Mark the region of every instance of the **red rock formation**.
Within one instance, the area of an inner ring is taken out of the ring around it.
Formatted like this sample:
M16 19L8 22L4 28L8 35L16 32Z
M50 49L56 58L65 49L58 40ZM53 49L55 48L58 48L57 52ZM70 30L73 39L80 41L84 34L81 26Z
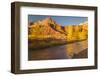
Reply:
M45 37L49 37L59 39L65 39L66 37L64 33L60 33L64 31L62 29L61 31L61 26L60 26L54 21L49 17L50 18L47 18L41 21L40 20L35 22L31 25L29 25L28 29L29 27L29 35L37 35L35 36L41 35Z
M67 26L69 25L63 26L62 26L56 23L51 17L48 17L42 20L40 20L33 22L31 22L28 27L29 30L28 31L30 36L34 38L38 38L36 37L41 38L46 38L61 39L65 39L69 41L71 40L86 39L87 38L88 30L88 23L87 22L81 23L78 25L71 25Z

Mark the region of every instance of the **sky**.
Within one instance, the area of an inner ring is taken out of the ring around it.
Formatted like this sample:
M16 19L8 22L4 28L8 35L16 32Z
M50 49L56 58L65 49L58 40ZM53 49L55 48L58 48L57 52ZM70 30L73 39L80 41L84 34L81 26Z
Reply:
M57 16L43 15L28 15L28 21L30 22L34 21L32 22L39 20L45 19L45 18L50 17L55 21L57 21L55 22L63 26L68 25L76 25L89 20L88 19L87 17L83 17L71 16Z

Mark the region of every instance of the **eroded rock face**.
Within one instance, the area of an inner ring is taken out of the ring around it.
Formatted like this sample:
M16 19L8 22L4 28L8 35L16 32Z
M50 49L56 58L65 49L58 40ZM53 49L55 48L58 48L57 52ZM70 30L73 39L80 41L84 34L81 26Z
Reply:
M62 27L60 26L54 21L50 18L47 18L41 21L38 21L34 23L31 25L29 25L28 29L29 27L29 35L33 35L37 36L40 35L45 38L48 37L59 39L65 39L66 37L64 33L60 33L64 31L60 28Z
M78 40L87 39L88 35L88 23L84 22L85 23L82 23L78 25L66 25L64 28L65 32L67 35L66 34L66 39L70 41L71 40Z
M81 23L78 25L70 25L62 26L58 24L50 17L47 18L42 20L34 21L36 22L31 22L28 27L28 33L30 38L48 38L59 39L74 40L81 39L79 40L83 39L86 39L88 34L88 23L87 22Z

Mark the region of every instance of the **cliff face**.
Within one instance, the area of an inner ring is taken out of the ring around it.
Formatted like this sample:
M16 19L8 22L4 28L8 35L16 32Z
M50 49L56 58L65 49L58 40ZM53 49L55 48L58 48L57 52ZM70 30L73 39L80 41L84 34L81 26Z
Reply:
M67 35L66 34L66 39L70 41L71 40L78 40L87 39L88 35L88 24L89 23L86 22L82 23L78 25L66 25L64 28L65 32Z
M47 38L58 39L66 39L68 41L72 40L76 40L79 39L77 40L86 39L88 34L87 35L88 31L88 23L87 22L81 23L78 25L70 25L62 26L56 23L52 18L48 17L48 18L41 20L40 20L33 22L29 23L28 30L28 34L29 38L39 38L43 39Z
M66 37L64 33L61 33L64 31L60 28L62 27L59 25L54 21L50 18L47 18L41 21L37 21L33 23L30 24L28 28L29 28L29 35L34 35L34 37L39 36L41 36L41 38L50 38L61 39L65 39Z

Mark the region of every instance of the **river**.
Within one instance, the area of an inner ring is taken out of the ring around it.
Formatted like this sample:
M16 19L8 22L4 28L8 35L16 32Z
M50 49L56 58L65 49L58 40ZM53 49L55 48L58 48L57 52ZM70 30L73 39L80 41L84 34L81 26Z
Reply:
M56 46L43 49L35 50L29 50L28 55L28 59L31 60L43 60L58 59L65 59L80 58L87 58L88 52L87 48L88 50L88 41L86 40L83 41L71 43L64 45Z

